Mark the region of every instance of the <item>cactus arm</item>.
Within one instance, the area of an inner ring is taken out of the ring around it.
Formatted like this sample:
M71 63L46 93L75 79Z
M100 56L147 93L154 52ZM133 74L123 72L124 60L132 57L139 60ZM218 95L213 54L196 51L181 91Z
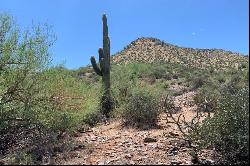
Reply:
M99 55L99 59L100 67L101 71L104 72L104 65L105 67L104 56L103 50L104 49L100 48L98 50Z
M99 61L101 61L104 57L102 48L100 48L98 49L99 57Z
M96 73L97 74L101 76L103 76L102 72L99 67L98 67L96 62L95 57L92 56L91 59L91 63L93 68Z
M101 48L98 49L99 57L99 61L102 61L100 60L104 58L104 56L103 49Z
M102 71L104 71L105 65L105 61L103 57L100 61L101 72ZM104 76L104 73L101 75Z

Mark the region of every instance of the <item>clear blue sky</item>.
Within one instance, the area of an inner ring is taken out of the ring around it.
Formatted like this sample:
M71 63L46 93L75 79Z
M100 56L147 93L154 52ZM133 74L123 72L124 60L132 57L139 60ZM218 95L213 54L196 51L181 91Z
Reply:
M74 69L89 64L91 55L97 56L97 49L102 46L102 26L101 15L105 12L108 17L109 35L111 39L111 55L121 50L132 41L139 37L155 37L169 43L185 47L202 48L219 48L245 54L249 53L249 4L248 0L0 0L0 12L7 12L13 16L21 27L27 27L31 25L32 21L36 23L47 23L53 26L53 30L57 36L57 40L52 49L53 57L53 63L56 64L64 62L67 68Z

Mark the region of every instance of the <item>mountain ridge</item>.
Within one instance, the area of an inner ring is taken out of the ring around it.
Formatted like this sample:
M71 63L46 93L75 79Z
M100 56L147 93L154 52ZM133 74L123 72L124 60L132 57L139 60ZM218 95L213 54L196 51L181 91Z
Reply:
M114 54L112 57L113 62L116 64L136 62L153 63L180 63L186 66L190 66L202 68L212 68L210 67L224 69L233 67L236 68L242 67L242 65L248 63L248 56L250 55L246 55L236 52L228 51L223 49L211 48L213 49L207 48L197 48L183 47L165 42L159 39L151 37L140 37L133 41L129 44L122 50Z
M235 51L228 50L220 48L198 48L190 47L182 46L168 42L165 42L165 41L155 37L140 37L136 39L129 43L127 46L134 42L138 41L139 40L146 39L153 40L165 43L167 45L174 46L178 48L192 49L199 50L215 50L229 52L236 54L238 54L242 56L248 56L248 54L245 54ZM121 51L117 51L114 55L118 53L118 52L122 52Z

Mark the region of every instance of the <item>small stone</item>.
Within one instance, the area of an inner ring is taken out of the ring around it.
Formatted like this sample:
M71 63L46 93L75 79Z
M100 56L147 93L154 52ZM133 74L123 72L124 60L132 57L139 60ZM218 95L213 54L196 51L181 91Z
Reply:
M98 162L98 165L105 165L107 163L103 160L102 160Z
M121 157L116 157L118 158L113 159L113 161L116 161L121 159Z
M82 149L86 147L85 146L84 144L80 144L79 143L78 148Z
M73 150L84 149L85 147L85 145L83 144L78 144L80 145L75 145L73 148Z
M97 138L93 137L92 136L91 141L96 141L96 139Z
M76 132L72 134L74 138L75 137L80 137L81 136L80 132Z
M127 154L126 153L125 158L130 159L132 157L131 154Z
M174 154L172 153L168 153L167 156L174 156Z
M108 164L113 161L110 160L108 160L107 159L106 164Z
M177 147L173 147L169 149L167 153L168 153L167 156L171 156L176 155L178 154L178 150L179 150Z
M115 153L114 155L113 153L108 156L110 157L115 157Z
M154 149L158 147L158 145L156 144L151 144L148 146Z
M122 144L126 144L130 142L128 141L123 141Z
M157 139L148 137L146 137L145 139L144 137L144 142L147 143L153 142L157 142Z
M180 161L171 161L171 165L179 165L183 162Z
M86 131L88 132L92 132L94 131L90 128Z
M135 163L132 159L130 162L130 165L135 165Z
M213 160L207 159L201 159L200 163L201 161L201 164L208 165L213 165L215 162Z
M179 136L179 134L171 132L169 132L170 135L175 137Z
M178 151L183 152L189 151L185 148L183 148Z

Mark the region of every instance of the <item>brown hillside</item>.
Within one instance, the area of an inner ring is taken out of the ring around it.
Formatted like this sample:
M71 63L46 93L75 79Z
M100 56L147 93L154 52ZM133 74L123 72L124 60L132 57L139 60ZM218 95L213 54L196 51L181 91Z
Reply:
M154 38L139 38L132 42L126 47L121 51L117 53L113 57L113 61L115 64L135 62L158 63L179 63L188 66L203 68L210 68L210 67L218 69L224 69L233 67L236 68L240 68L244 64L248 63L248 56L244 56L238 53L234 53L230 51L226 51L221 49L199 49L179 47L171 44L166 43L158 39Z

